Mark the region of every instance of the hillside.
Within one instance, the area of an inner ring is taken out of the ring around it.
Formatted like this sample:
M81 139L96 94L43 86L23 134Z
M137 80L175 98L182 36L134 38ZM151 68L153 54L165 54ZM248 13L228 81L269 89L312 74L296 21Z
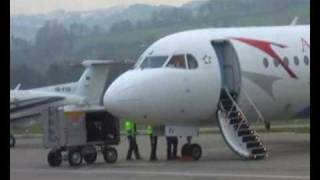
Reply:
M21 82L28 88L74 80L78 77L79 72L65 67L69 64L78 62L84 59L114 59L118 60L131 59L136 60L143 51L153 42L166 35L180 31L199 28L216 27L256 26L277 25L288 25L295 16L299 17L298 24L310 24L310 2L306 0L213 0L209 1L197 1L186 4L179 8L166 6L154 6L138 4L128 7L117 7L113 9L100 10L85 12L70 12L58 11L42 15L20 16L11 17L11 30L10 53L11 74L10 83L12 88ZM59 77L54 74L59 71Z

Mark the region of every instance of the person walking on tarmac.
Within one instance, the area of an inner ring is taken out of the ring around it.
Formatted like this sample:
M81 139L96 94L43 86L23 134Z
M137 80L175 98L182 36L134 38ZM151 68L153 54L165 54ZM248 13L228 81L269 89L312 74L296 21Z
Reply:
M153 130L152 126L148 125L150 126L147 126L147 133L150 137L151 150L150 157L150 161L155 161L159 160L157 158L156 152L157 148L157 144L158 138L155 134Z
M125 123L125 127L127 132L129 144L129 147L126 160L131 160L131 158L133 151L137 160L141 159L141 157L139 153L138 146L136 140L137 129L136 128L136 124L131 121L126 121Z
M169 136L165 139L167 139L167 160L176 160L178 158L177 155L177 154L178 138L174 136Z

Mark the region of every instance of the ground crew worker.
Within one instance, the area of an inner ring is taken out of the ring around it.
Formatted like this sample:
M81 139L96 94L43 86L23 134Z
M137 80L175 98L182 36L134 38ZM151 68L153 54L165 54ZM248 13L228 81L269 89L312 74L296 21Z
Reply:
M129 143L129 147L126 160L131 160L132 152L134 152L136 159L141 159L141 157L139 153L138 146L136 142L136 136L137 132L136 128L136 124L131 121L126 121L125 124L125 128L127 132L127 135Z
M176 160L178 158L177 155L177 154L178 138L174 136L170 136L169 138L169 136L165 139L167 139L167 160Z
M157 145L158 138L155 134L153 130L152 126L148 125L150 126L147 126L147 133L150 137L151 150L150 155L150 161L154 161L158 160L157 157L156 153Z

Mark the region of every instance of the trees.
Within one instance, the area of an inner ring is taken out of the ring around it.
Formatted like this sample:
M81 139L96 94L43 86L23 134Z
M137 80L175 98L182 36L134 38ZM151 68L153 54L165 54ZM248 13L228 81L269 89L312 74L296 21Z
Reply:
M132 23L128 20L123 20L125 21L121 21L114 23L113 24L110 29L109 32L112 33L116 32L129 31L134 29L134 27Z
M21 83L23 89L33 88L38 87L44 84L45 81L44 80L40 73L39 73L33 69L28 65L24 64L20 64L22 65L10 66L10 88L13 88L17 86L17 84Z
M300 17L299 23L308 23L310 14L309 12L310 2L303 0L272 0L268 1L260 0L211 0L201 5L195 14L192 9L188 9L169 7L161 8L160 6L153 10L151 17L145 18L135 21L124 20L118 21L111 25L110 30L106 30L104 26L100 24L93 26L91 25L103 21L89 22L96 20L93 18L88 21L75 20L71 23L60 22L55 20L48 21L38 30L34 43L18 38L12 37L10 43L10 61L13 73L11 80L14 86L20 82L24 84L30 83L29 87L39 86L64 82L74 80L80 76L81 71L69 67L68 62L80 62L85 59L112 59L116 60L131 59L137 59L142 52L154 41L166 35L180 31L198 28L259 25L284 24L288 24L295 15ZM133 11L139 15L141 16L138 11ZM26 76L31 76L26 80ZM99 17L105 17L99 14Z
M40 60L44 60L50 63L60 59L61 61L67 54L72 54L73 48L73 39L74 39L71 34L63 25L54 20L50 21L47 21L44 26L40 28L36 35L35 46L37 55L36 58Z

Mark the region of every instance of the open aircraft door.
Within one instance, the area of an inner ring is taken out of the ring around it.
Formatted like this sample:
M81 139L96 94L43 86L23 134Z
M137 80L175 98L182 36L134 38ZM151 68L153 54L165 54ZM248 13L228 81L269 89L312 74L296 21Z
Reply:
M222 88L226 88L231 92L233 91L239 95L241 88L241 72L240 65L237 53L231 42L228 40L216 40L211 42L219 62L222 80Z

